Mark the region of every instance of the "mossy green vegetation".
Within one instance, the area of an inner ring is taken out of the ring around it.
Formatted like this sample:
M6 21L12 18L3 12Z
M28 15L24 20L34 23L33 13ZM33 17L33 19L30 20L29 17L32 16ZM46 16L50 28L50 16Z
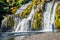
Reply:
M38 6L36 10L36 14L35 12L32 22L32 29L38 30L41 29L42 25L42 21L44 10L44 8L41 9L42 5L41 7L42 4L40 3L36 6Z
M59 3L56 8L56 12L55 15L56 13L55 18L56 16L55 21L55 26L57 30L60 30L60 3Z
M34 17L32 21L32 28L38 30L36 29L40 29L42 20L42 14L40 13L36 13L35 12Z
M11 28L14 26L14 20L13 16L11 16L6 19L8 19L7 22L7 26Z
M30 1L30 0L0 0L0 8L1 6L0 10L3 14L4 12L2 11L8 12L4 14L15 14L17 12L13 12L14 10L17 11L18 7L19 8L24 4L25 4ZM25 1L25 3L23 2Z

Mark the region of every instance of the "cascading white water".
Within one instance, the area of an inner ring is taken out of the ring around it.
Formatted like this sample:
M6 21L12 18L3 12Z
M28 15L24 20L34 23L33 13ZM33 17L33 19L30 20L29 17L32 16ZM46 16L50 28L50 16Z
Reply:
M47 3L45 8L46 8L45 12L44 13L44 22L43 20L44 24L43 23L44 26L42 31L52 31L52 24L54 23L55 13L56 8L58 3L55 3L52 14L51 11L53 3L52 2L48 2L50 3ZM28 18L23 19L20 24L19 23L18 26L19 29L19 25L22 25L24 24L25 26L24 21L26 24L26 19L28 23L28 20L31 20L32 16L34 15L33 10L33 8L31 12L28 17ZM50 18L51 18L51 19L50 20ZM27 25L28 25L28 24L27 23ZM22 26L20 26L20 27L21 27ZM23 27L24 29L24 26ZM21 28L21 30L22 30L22 29Z
M8 30L6 28L8 27L7 24L7 23L9 19L9 17L13 17L13 19L12 19L14 22L14 26L12 28L14 29L10 30L9 31L13 32L15 29L17 25L21 20L19 15L15 16L16 15L9 15L9 16L3 19L2 21L1 28L3 31L2 27L3 29L5 26L5 30ZM6 31L6 32L7 32L8 31Z
M20 29L24 31L23 29L25 25L29 20L31 20L31 19L34 14L34 10L33 8L29 16L28 17L23 19L18 25L15 31L16 33L19 29L20 32ZM23 27L22 29L20 28ZM28 25L28 24L27 23L27 25ZM27 22L26 22L26 21L27 21Z
M51 26L54 22L55 16L56 6L57 8L57 3L55 3L53 10L53 12L51 18Z
M44 26L43 31L52 31L52 26L54 23L55 18L55 14L56 8L58 4L58 2L56 2L54 6L52 12L53 10L52 14L51 11L53 3L51 2L49 3L47 3L46 10L44 13Z
M46 7L46 11L44 13L44 26L43 31L52 31L51 25L50 21L51 23L50 15L51 17L51 11L53 3L52 2L48 2L50 3L47 3L45 9Z
M18 25L15 31L16 32L25 32L29 30L29 20L31 20L31 19L34 14L34 10L33 8L29 16L28 17L23 19ZM18 39L19 40L23 39L24 36L19 36L21 37L14 38L17 40Z
M55 17L56 13L54 12L56 12L56 8L59 3L58 1L58 3L56 2L54 6L53 11L51 18L51 25L54 24L55 26L55 22L53 21L55 21ZM57 31L56 29L55 31Z

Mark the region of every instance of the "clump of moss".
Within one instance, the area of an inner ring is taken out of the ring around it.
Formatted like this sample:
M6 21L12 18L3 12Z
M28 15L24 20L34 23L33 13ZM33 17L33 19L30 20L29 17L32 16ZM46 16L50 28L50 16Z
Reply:
M35 12L34 17L32 21L32 28L37 30L38 29L40 28L42 19L42 14L38 13L36 13Z
M8 19L7 22L7 26L9 27L13 27L14 25L14 21L13 16L11 16L6 19Z
M55 22L56 30L60 30L60 3L59 3L56 8L56 13L55 18L56 16Z
M14 14L16 14L16 12L18 8L16 5L15 7L13 7L11 8L11 12Z
M33 18L32 23L32 29L39 30L41 28L42 24L42 19L44 10L43 6L40 5L44 5L41 3L39 1L37 6L38 6L36 9L36 11ZM40 8L42 7L42 9Z

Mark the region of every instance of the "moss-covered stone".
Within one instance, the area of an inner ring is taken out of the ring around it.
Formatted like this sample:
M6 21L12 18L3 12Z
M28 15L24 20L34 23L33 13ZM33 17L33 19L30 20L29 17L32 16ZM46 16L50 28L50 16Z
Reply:
M56 19L55 20L55 24L56 30L60 30L60 3L59 3L56 8L56 16L55 14Z

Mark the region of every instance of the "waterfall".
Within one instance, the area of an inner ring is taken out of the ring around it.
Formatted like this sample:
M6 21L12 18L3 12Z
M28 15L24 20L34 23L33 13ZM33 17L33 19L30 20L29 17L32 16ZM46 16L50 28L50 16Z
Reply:
M3 31L3 32L7 32L7 26L8 28L7 23L8 21L9 23L9 18L12 17L14 18L12 19L14 22L13 26L14 25L12 28L12 30L8 29L10 32L14 31L17 25L21 20L19 15L15 16L17 15L8 15L8 17L4 18L2 21L1 28ZM11 23L13 23L12 21ZM5 29L6 30L4 30L4 29Z
M51 25L54 24L55 26L55 22L53 21L55 21L55 17L56 13L55 15L56 9L56 8L59 3L56 2L54 6L53 11L51 18ZM56 29L55 31L57 31Z
M51 23L50 24L51 20L50 18L51 12L51 11L53 3L52 2L48 2L50 3L47 3L45 9L46 7L46 11L44 13L44 22L43 20L44 24L43 31L52 31L52 28L50 27Z
M20 28L23 27L21 30L25 31L23 29L26 23L30 20L31 20L31 19L34 14L34 10L33 8L29 16L28 17L23 19L18 25L15 31L16 33L19 29L20 32ZM27 25L28 25L28 24L27 23Z
M52 25L54 23L55 11L56 11L56 8L58 3L55 3L54 8L53 8L53 11L51 16L51 9L52 9L52 5L54 4L52 2L46 3L45 8L46 9L43 15L43 24L44 25L41 31L44 31L45 32L45 31L48 32L48 31L52 31ZM31 26L29 26L30 25L30 22L29 21L32 20L32 18L35 12L35 9L33 7L29 15L27 18L25 18L22 20L20 19L20 17L14 17L14 21L15 23L18 23L17 25L14 25L15 28L14 29L16 30L14 32L26 32L26 31L30 31L29 27L31 27ZM22 13L27 7L31 2L26 4L26 5L23 5L21 8L18 9L17 11L16 14ZM4 27L7 26L7 18L6 18L2 21L2 25L0 26ZM22 40L24 38L24 36L20 36L15 38L15 40ZM12 16L12 15L11 15ZM50 19L51 18L51 19ZM40 30L39 30L40 31ZM12 31L13 32L13 31Z
M56 8L58 4L58 2L55 3L51 14L51 11L53 3L51 2L49 3L47 3L45 9L46 7L46 11L44 13L44 24L43 31L52 31L52 24L54 24L55 16L55 14ZM50 18L51 18L51 19L50 20Z
M7 19L6 17L3 21L2 19L1 29L3 31L7 31L4 29L5 30L2 29L3 27L6 28L7 26Z
M43 22L44 22L43 26L44 24L43 30L40 31L52 31L52 26L51 28L52 23L51 25L52 21L55 21L52 19L50 19L52 6L53 4L54 3L50 2L48 3L47 3L45 7L46 9L43 16L44 18ZM34 15L34 9L32 9L32 10L28 17L23 19L18 25L15 31L15 32L19 31L20 32L25 32L29 30L29 20L31 20L33 15ZM25 37L23 36L19 37L15 38L17 39L23 39ZM53 16L52 14L53 18L55 17ZM54 6L54 8L55 8L55 7Z
M55 5L54 5L53 13L52 16L50 17L51 14L51 9L53 4L52 2L46 3L45 7L46 9L44 13L43 18L45 19L43 20L44 24L43 25L45 26L43 27L43 31L52 31L52 27L51 26L54 21L54 16L55 15L54 12L55 12L55 9L57 5L57 3L55 3ZM28 17L23 19L24 20L18 21L18 19L20 20L20 18L16 17L14 18L15 22L17 21L19 23L16 26L14 26L16 29L15 29L15 32L19 31L19 32L22 32L22 31L27 31L27 29L30 29L28 27L29 26L29 20L31 20L34 14L35 11L34 11L34 7L30 13ZM7 22L7 19L6 18L2 21L2 27L4 25L6 26L5 24L8 24L6 23ZM32 2L28 3L25 5L27 7L26 5L29 5ZM23 8L24 7L24 5L20 9L22 8L22 9L25 9ZM50 19L50 18L52 18ZM18 26L16 27L16 26ZM12 16L12 15L11 15ZM5 21L4 21L5 20Z
M34 10L33 8L29 16L28 17L23 19L18 25L15 31L16 32L24 32L29 31L29 20L31 20L31 19L34 14ZM20 39L20 40L24 38L24 36L22 36L15 38L16 40L19 39Z

